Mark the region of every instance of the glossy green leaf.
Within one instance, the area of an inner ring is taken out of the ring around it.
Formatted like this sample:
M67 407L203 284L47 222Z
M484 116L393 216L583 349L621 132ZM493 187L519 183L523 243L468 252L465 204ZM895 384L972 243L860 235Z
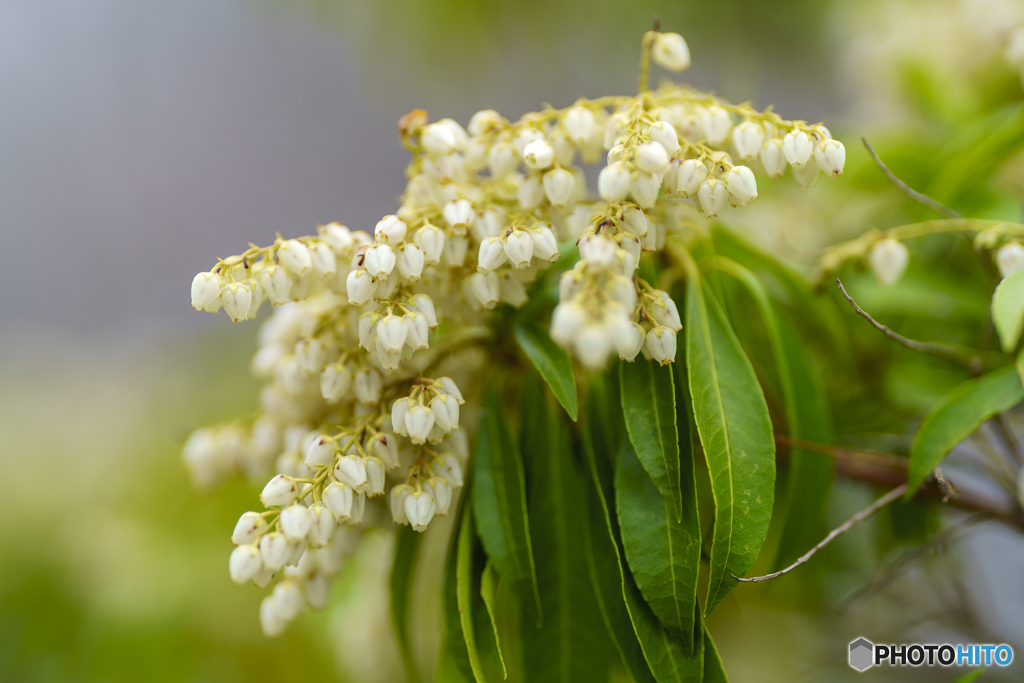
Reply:
M964 382L940 400L925 417L914 439L911 449L907 497L911 496L951 450L974 432L987 420L1024 400L1024 386L1014 367L1008 366L989 374Z
M642 595L660 621L672 632L681 634L684 643L692 643L700 556L700 527L695 513L696 495L691 473L688 499L693 504L681 521L677 519L644 471L631 443L624 441L618 457L615 478L616 505L624 552L633 577Z
M765 540L773 505L775 470L775 448L771 425L763 393L750 363L720 308L699 279L691 279L687 291L686 321L686 354L694 416L708 465L716 513L705 614L710 613L737 583L729 574L742 576L752 567Z
M486 629L488 623L493 634L493 638L483 636L480 641L488 646L488 655L496 659L496 664L501 670L504 678L507 678L507 672L499 641L499 633L497 619L497 593L499 578L497 571L493 568L493 563L488 559L484 565L480 579L480 595L486 611L486 622L482 627ZM493 649L489 648L493 643Z
M778 376L785 409L788 436L813 442L826 444L832 441L831 418L828 399L808 348L786 315L771 300L766 289L752 272L727 259L721 259L722 269L735 277L745 287L758 309L760 319L769 341ZM778 568L787 566L824 536L826 508L834 474L832 458L796 448L791 448L785 499L779 507L784 521L774 564Z
M420 534L407 525L398 527L396 534L394 557L390 581L392 617L399 648L406 671L407 679L410 683L420 680L411 654L408 629L408 619L409 599L411 594L415 563L418 556Z
M493 387L487 392L480 422L473 471L473 507L478 533L485 549L501 576L523 602L531 607L538 620L542 619L526 503L525 476L521 453Z
M703 628L704 636L704 658L703 683L728 683L728 679L721 658L705 624Z
M546 382L571 419L576 421L578 413L578 405L577 390L571 362L566 351L552 340L548 332L532 321L524 321L515 325L514 332L517 343Z
M588 683L606 678L611 648L587 573L582 535L583 531L582 479L573 462L573 455L568 434L549 409L547 421L536 421L525 426L528 430L542 430L547 446L543 452L532 453L528 463L530 521L537 559L537 577L544 617L543 625L538 629L526 619L521 626L524 679L533 683Z
M456 562L456 593L458 613L462 632L466 643L471 670L477 683L487 683L477 639L478 630L475 626L474 590L476 586L477 602L483 602L479 597L479 576L474 567L474 532L472 524L472 510L468 508L463 511L458 532Z
M1013 351L1016 346L1024 329L1024 271L1019 271L1004 278L996 288L992 298L991 310L993 323L1001 342L1003 350L1008 353Z
M680 464L679 439L676 423L676 400L672 368L639 357L634 363L620 363L621 399L626 428L638 458L677 520L682 518L682 494L680 490Z
M624 663L635 681L643 683L652 677L660 683L695 683L701 680L703 671L702 645L699 639L685 645L679 636L668 631L650 609L632 578L622 550L612 485L613 471L610 454L600 447L602 443L594 438L591 448L584 448L591 475L588 499L587 552L592 579L600 594L599 603ZM599 433L602 425L594 424L594 432ZM617 597L615 587L621 587L621 592ZM637 658L637 646L643 659ZM700 616L695 609L695 620Z
M439 681L472 682L476 680L463 627L459 605L458 564L461 537L463 528L469 523L469 505L461 504L459 513L460 518L453 529L449 546L445 569L444 598L445 634L439 659L437 677Z

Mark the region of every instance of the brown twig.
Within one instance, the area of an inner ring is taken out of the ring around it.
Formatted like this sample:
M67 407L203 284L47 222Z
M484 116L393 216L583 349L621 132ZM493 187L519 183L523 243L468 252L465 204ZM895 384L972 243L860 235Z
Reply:
M945 206L939 202L919 192L915 191L894 175L891 171L882 161L864 137L862 137L862 142L878 167L881 169L888 179L910 198L928 207L947 218L962 218L960 214Z
M742 578L729 574L739 582L754 583L761 582L787 574L812 558L817 552L825 547L836 538L849 530L860 522L868 518L880 509L902 496L907 491L907 486L904 482L853 516L843 524L832 531L819 543L789 566L777 572L763 576Z
M975 354L967 354L953 346L932 342L923 342L906 338L878 322L858 305L845 289L840 279L836 278L836 282L841 293L854 310L861 316L867 320L878 330L897 342L910 349L960 363L970 365L975 357Z

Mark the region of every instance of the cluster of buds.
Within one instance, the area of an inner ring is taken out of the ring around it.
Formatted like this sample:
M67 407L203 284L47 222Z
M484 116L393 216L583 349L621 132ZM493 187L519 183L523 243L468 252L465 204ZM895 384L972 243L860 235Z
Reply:
M265 300L275 307L262 326L251 370L261 380L260 409L250 421L197 431L186 445L185 460L197 482L207 487L236 472L269 481L260 497L267 509L242 515L228 567L235 581L278 582L260 610L265 632L277 635L306 604L319 607L344 552L335 548L343 531L347 549L360 528L409 524L420 532L451 507L467 464L467 432L460 424L464 390L473 405L485 361L482 342L492 335L491 310L499 306L521 307L528 300L531 283L561 257L559 245L578 240L580 260L562 279L550 333L589 369L600 369L613 352L630 361L640 353L663 364L674 360L680 315L670 297L636 276L642 252L660 251L673 235L730 205L743 206L757 198L756 173L781 174L789 164L800 183L808 186L823 168L830 176L842 172L844 150L823 127L789 121L680 86L669 84L634 97L583 99L564 109L547 108L511 122L492 110L478 111L465 126L446 118L431 123L420 109L401 118L397 131L412 156L401 206L368 231L331 223L306 238L282 239L222 260L192 281L192 305L209 313L223 309L235 321L254 319ZM675 72L689 66L690 54L681 36L651 32L645 38L645 57ZM608 163L596 179L600 198L588 197L586 176L579 163L597 164L604 155Z

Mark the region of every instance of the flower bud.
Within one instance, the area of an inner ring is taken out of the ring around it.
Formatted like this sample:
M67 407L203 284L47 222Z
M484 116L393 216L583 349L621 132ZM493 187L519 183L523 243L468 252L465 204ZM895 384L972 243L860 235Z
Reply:
M701 185L707 179L708 173L707 166L701 161L694 159L687 159L680 165L677 176L676 191L687 197L698 192Z
M701 207L706 216L710 218L719 216L726 206L729 198L729 192L726 185L723 181L712 178L703 182L699 188L698 195Z
M416 294L413 298L412 307L418 312L424 315L428 328L432 330L437 327L438 323L433 302L429 296L425 294Z
M324 504L337 521L343 521L351 518L354 494L352 488L344 484L333 482L323 490L322 499Z
M461 199L446 204L443 210L443 215L446 221L455 232L460 234L464 233L474 218L475 214L471 203L465 199Z
M246 544L234 548L229 557L229 574L232 581L236 583L241 584L253 578L262 566L260 552L256 545Z
M354 240L351 231L345 226L335 222L326 225L320 226L318 230L321 238L334 252L336 256L343 256L348 252L349 248L353 246Z
M370 446L371 452L383 462L387 470L391 470L396 468L400 465L397 440L395 436L387 434L379 434L370 441Z
M531 210L539 206L545 197L541 176L538 174L531 174L523 179L518 188L517 197L522 210L527 211Z
M450 453L447 453L437 457L431 462L431 468L433 472L447 481L455 489L463 487L463 474L461 466L455 456ZM453 444L455 435L465 434L462 432L453 432Z
M732 141L735 149L740 158L745 161L749 161L757 157L761 151L764 141L764 130L760 124L752 121L744 121L734 128L732 134Z
M897 283L905 271L909 261L909 251L905 245L895 239L883 238L873 245L868 255L868 262L870 267L877 279L883 286L890 287Z
M264 518L259 513L250 511L245 513L240 517L235 526L231 536L231 541L236 545L250 544L256 541L267 524Z
M388 244L378 244L367 248L364 257L364 266L367 272L376 280L384 279L391 273L395 266L396 260L394 250Z
M464 405L465 401L456 383L450 377L440 377L437 381L440 385L440 389L447 395L454 397L460 405Z
M529 233L519 230L514 230L505 236L503 248L505 254L514 267L519 268L528 267L533 255L533 242Z
M795 167L802 167L809 161L813 154L813 144L811 139L805 132L797 130L793 130L784 137L782 144L782 151L788 162Z
M629 192L632 180L629 168L624 162L618 161L607 165L598 175L598 188L601 198L607 201L622 201Z
M606 363L613 344L609 328L601 323L592 323L584 325L575 341L576 354L583 365L590 370L600 370Z
M569 109L566 113L563 120L563 126L571 140L578 146L582 146L593 136L596 129L596 119L592 111L582 106L576 106Z
M614 333L614 344L621 360L632 362L639 353L643 345L645 337L642 327L637 323L630 321L624 321L623 323L616 325Z
M648 221L645 214L641 209L634 207L627 207L624 212L623 219L626 231L641 238L647 235L649 228Z
M321 396L330 404L336 403L347 395L351 385L352 379L352 373L345 365L333 364L323 370L320 376Z
M488 274L480 273L473 274L470 279L470 285L471 291L476 297L479 303L485 308L489 309L494 307L497 303L499 299L499 282L496 274L492 272Z
M747 166L733 166L725 175L724 180L730 196L730 203L734 206L744 206L758 197L755 175Z
M414 237L414 243L422 250L424 257L425 263L438 263L444 248L445 238L444 234L440 229L432 225L428 224L418 229Z
M433 412L421 404L415 403L410 405L409 411L405 418L405 424L409 437L413 444L420 444L426 441L427 437L434 425L435 419Z
M575 186L575 180L573 176L570 172L563 169L554 169L544 174L543 179L543 187L546 195L550 203L556 207L561 207L566 205L571 200Z
M377 324L377 339L387 351L400 351L405 343L408 331L403 319L399 316L388 314Z
M542 139L538 139L529 143L523 150L523 158L526 164L531 168L538 170L542 170L550 167L554 159L554 150L551 144Z
M666 292L659 290L655 290L654 293L656 299L649 308L650 313L658 324L669 328L676 332L682 329L682 325L678 309L675 303Z
M664 365L674 361L676 353L676 348L677 344L676 333L670 328L663 326L659 326L654 328L648 333L645 341L647 349L653 359Z
M311 523L308 535L308 539L309 547L313 549L325 547L330 541L333 536L336 525L335 517L332 511L323 506L318 504L314 504L309 509L309 514L311 519Z
M475 136L483 135L493 130L502 128L508 123L498 112L492 109L477 111L471 118L467 128L470 135Z
M333 475L338 481L346 484L356 492L362 492L367 486L368 481L367 478L366 466L361 458L355 455L345 455L338 459L333 471Z
M506 261L506 253L503 242L500 237L492 237L481 243L478 256L478 270L485 273L492 271L501 265Z
M334 442L327 437L322 435L317 435L311 440L304 453L304 463L311 468L318 468L331 464L334 459L335 451Z
M298 497L298 483L285 475L279 474L272 478L266 485L260 495L260 501L266 507L286 506Z
M690 51L686 42L679 33L658 33L655 38L651 47L651 57L655 63L665 69L678 72L687 69L691 63Z
M414 283L418 281L422 273L425 260L423 252L415 244L408 244L398 250L396 257L396 266L400 275L409 282Z
M787 167L787 160L783 150L783 141L773 138L766 141L762 147L760 154L760 159L769 177L775 178L783 175Z
M324 279L334 275L337 269L335 254L328 244L320 242L315 244L308 248L312 267L312 271L315 276Z
M224 286L221 295L221 303L225 311L234 322L244 320L248 315L253 300L252 293L248 286L242 283L232 282Z
M489 152L488 157L488 164L491 175L494 179L499 180L505 178L515 169L518 164L518 157L515 149L511 144L505 143L498 143L493 146Z
M407 519L414 530L419 532L423 532L436 513L436 505L432 497L425 492L419 491L414 491L405 497L404 503L405 513Z
M405 511L405 501L412 491L407 484L399 484L391 489L389 496L389 502L394 522L403 525L410 523Z
M397 434L407 436L408 434L405 425L405 418L409 411L410 401L409 397L404 397L395 401L392 406L391 417L393 431Z
M456 151L463 151L468 141L468 135L465 129L457 122L450 118L444 118L436 122L440 125L446 126L452 133L455 144Z
M196 275L191 285L191 298L192 306L198 310L202 310L213 313L217 312L221 305L221 291L222 287L220 278L211 272L203 272Z
M732 127L732 118L728 111L721 107L715 106L707 107L702 113L701 124L706 139L709 144L717 146L725 142L728 137Z
M554 309L551 320L550 335L556 342L565 347L569 346L587 320L587 312L578 304L572 301L559 303Z
M312 521L307 507L297 504L292 504L284 509L281 513L280 520L280 527L287 539L294 541L304 539L309 531Z
M431 400L430 407L430 412L434 415L435 423L446 433L458 428L460 414L459 403L454 397L448 396L436 396Z
M456 140L453 131L448 127L440 123L434 123L424 127L420 136L420 141L424 148L431 154L439 156L450 154L456 150Z
M662 179L662 175L648 172L640 171L634 177L631 187L631 191L634 199L639 206L643 208L650 208L655 205L660 190Z
M533 255L540 259L550 262L557 261L560 257L556 238L551 229L546 226L542 226L528 233L533 245Z
M450 506L452 495L452 490L451 486L445 479L438 477L430 477L424 484L424 490L434 501L437 515L446 515Z
M260 274L258 280L259 286L262 290L265 297L270 301L272 305L280 305L287 302L290 291L291 291L292 283L285 270L275 265L268 265Z
M307 247L296 239L284 241L277 250L277 260L279 264L291 273L301 276L310 274L312 271L312 261Z
M1010 242L999 248L996 255L996 262L1001 277L1004 278L1018 271L1024 270L1024 246L1016 242Z
M349 272L346 279L346 290L349 304L355 306L361 306L367 303L371 299L375 289L375 284L371 276L365 268L359 268Z
M290 549L286 538L282 532L271 532L264 535L260 540L258 545L260 557L263 565L272 571L275 572L283 568L288 559Z
M658 121L650 126L649 133L653 141L661 145L667 153L669 157L674 156L679 150L681 146L678 139L678 135L676 129L668 121Z
M535 141L544 140L544 135L539 131L533 128L523 128L517 132L513 140L513 145L517 154L523 157L529 144Z
M369 369L363 369L356 373L354 385L354 389L357 399L362 403L368 405L373 405L379 401L382 387L382 380L379 374L375 370Z
M842 174L844 168L846 155L845 148L841 142L831 139L826 139L815 146L814 153L815 160L820 168L830 177L835 177Z
M635 160L638 167L642 170L654 174L663 174L668 169L670 157L665 148L658 142L652 141L640 144L637 148Z
M385 479L385 468L383 462L379 459L375 457L367 457L363 459L367 478L366 495L370 497L381 495L384 491Z

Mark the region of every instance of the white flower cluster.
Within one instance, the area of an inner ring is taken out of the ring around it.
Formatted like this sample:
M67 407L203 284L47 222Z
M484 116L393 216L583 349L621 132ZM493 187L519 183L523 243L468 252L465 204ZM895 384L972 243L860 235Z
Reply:
M685 220L718 215L727 203L742 207L757 197L755 171L780 175L789 163L802 184L810 184L820 168L835 176L842 171L844 149L822 127L784 121L773 113L723 103L709 95L669 84L638 96L580 100L568 108L531 113L512 123L493 110L478 111L465 128L450 118L432 122L419 109L402 118L397 129L412 158L400 209L379 221L371 234L333 223L319 227L317 235L274 242L222 260L192 281L192 305L207 312L223 310L235 321L255 318L265 300L276 308L261 328L252 372L265 382L253 420L198 430L185 446L184 458L198 484L209 487L233 473L270 478L260 497L267 510L242 515L228 567L234 581L279 582L260 610L265 632L276 635L306 606L322 607L328 584L358 528L407 524L420 531L449 510L468 462L467 433L460 425L464 390L473 405L485 360L480 343L492 335L490 310L501 304L522 307L538 274L560 258L559 240L579 239L580 262L563 275L550 333L588 368L600 368L613 351L630 361L641 352L663 364L674 360L680 317L674 301L636 275L642 251L658 251ZM690 65L687 44L677 34L653 34L649 44L655 62L678 71ZM588 180L577 162L596 163L606 149L608 164L596 178L600 200L588 199ZM749 165L732 165L730 152Z

